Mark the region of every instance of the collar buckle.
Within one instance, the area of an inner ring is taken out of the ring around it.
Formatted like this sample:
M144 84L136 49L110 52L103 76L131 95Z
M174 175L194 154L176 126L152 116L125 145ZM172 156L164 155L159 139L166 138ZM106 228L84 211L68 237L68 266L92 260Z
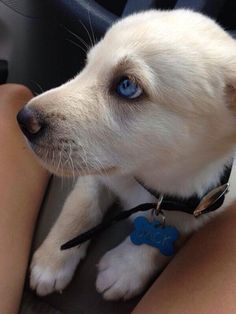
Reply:
M226 183L212 190L204 196L195 210L194 210L193 214L196 218L197 217L204 213L208 208L214 204L221 198L229 191L229 183Z

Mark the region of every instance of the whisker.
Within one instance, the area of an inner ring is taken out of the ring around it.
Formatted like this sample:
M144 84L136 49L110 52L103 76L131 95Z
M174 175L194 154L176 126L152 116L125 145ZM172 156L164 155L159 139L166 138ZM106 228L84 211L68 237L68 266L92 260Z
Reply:
M63 182L64 178L64 173L63 162L62 164L62 169L61 167L62 172L62 176L60 177L61 183L61 190L63 190L64 185L63 187L64 180Z
M85 30L87 34L90 41L91 46L95 45L94 44L92 40L91 36L87 28L83 22L81 21L83 20L79 20L79 21Z
M56 169L56 171L57 173L60 167L61 161L61 153L62 153L60 150L59 155L59 160L58 165Z
M65 39L68 41L78 47L86 54L87 54L87 50L84 49L86 48L84 48L77 43L70 39Z
M61 176L62 180L62 185L61 186L63 190L64 178L64 166L65 168L67 161L68 163L68 158L66 158L66 154L67 156L66 151L65 149L64 151L64 143L62 147L63 153L65 158L62 158L65 160L64 165L62 161L62 165L62 178Z
M81 147L83 151L83 155L82 156L83 162L85 165L85 167L88 173L89 168L88 166L88 162L87 153L82 144Z
M49 151L47 149L46 152L45 157L46 163L48 160L48 155Z
M84 45L87 50L89 49L89 46L87 42L81 37L77 34L70 30L66 27L64 26L65 29L72 35L77 39Z
M52 165L54 165L55 161L54 148L52 150Z
M37 93L37 95L44 92L44 91L41 85L37 82L33 80L31 80L33 84L34 83L39 89L40 91L41 92Z
M34 96L37 96L41 93L34 91L36 90L31 90Z
M96 42L95 36L91 21L90 8L90 4L88 8L87 8L89 23L90 29L92 36L93 41L93 45L91 46L94 46Z
M72 154L72 147L70 143L69 146L70 148L69 157L71 165L72 172L73 178L73 184L75 182L75 178L74 167L73 160L71 156Z

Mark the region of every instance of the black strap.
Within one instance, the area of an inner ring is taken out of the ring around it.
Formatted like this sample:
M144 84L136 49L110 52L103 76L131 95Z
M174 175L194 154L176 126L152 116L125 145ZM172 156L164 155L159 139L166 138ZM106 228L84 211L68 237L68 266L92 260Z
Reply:
M157 208L157 203L144 203L133 208L129 210L123 211L118 214L112 218L104 221L98 225L94 227L67 242L61 246L61 250L65 250L79 245L87 241L109 227L118 222L127 218L133 214L142 211L146 211ZM189 211L185 204L183 204L176 202L167 200L163 200L161 204L161 210L180 210L188 213ZM224 196L222 196L217 202L212 205L208 207L207 212L214 210L218 208L223 204L224 200Z
M129 210L121 212L111 219L103 221L103 222L78 236L67 242L61 246L61 250L65 250L79 245L84 242L85 242L102 231L106 229L119 221L127 218L133 214L140 211L147 211L151 209L156 207L157 203L146 203L137 206Z

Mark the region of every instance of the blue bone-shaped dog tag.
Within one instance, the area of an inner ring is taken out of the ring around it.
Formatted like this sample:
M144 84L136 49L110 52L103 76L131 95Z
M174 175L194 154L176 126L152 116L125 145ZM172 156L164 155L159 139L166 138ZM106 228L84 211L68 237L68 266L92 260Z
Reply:
M159 249L162 254L166 256L170 256L174 254L173 242L177 240L179 236L178 230L174 227L168 226L162 226L160 222L156 220L150 223L144 216L138 216L134 221L134 225L135 229L133 231L130 236L131 241L136 245L146 244L155 247Z

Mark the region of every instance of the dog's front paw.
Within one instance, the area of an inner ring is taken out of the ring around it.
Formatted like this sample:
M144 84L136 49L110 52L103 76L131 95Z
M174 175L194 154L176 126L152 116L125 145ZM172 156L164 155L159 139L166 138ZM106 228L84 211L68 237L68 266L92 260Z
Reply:
M31 288L35 290L38 295L43 296L51 293L55 291L61 292L68 284L71 280L77 265L81 259L85 256L86 250L86 246L81 246L80 248L76 248L66 251L61 251L59 247L48 245L45 242L35 253L32 260L30 268L31 272L30 277L30 284Z
M129 238L128 238L117 247L105 254L98 265L99 271L96 283L96 287L98 292L102 293L104 298L108 300L116 300L121 298L126 299L130 298L142 292L156 272L161 269L168 262L168 258L160 254L157 249L146 245L137 246L131 243Z

